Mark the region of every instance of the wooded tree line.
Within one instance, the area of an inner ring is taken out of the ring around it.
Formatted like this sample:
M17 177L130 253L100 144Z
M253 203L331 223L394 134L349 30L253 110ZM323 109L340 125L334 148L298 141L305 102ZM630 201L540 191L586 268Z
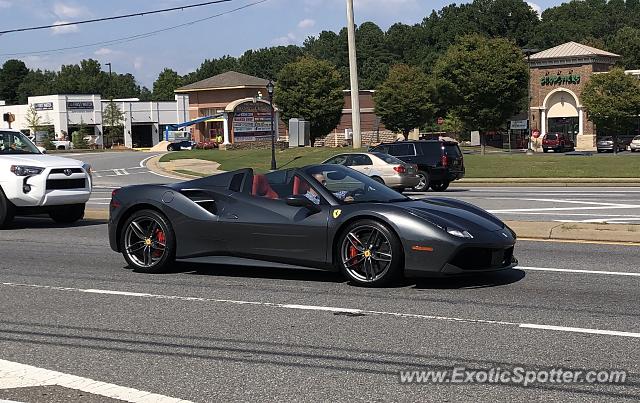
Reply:
M572 40L621 54L620 66L629 69L640 68L640 0L573 0L556 7L545 10L540 17L523 0L475 0L467 4L452 4L432 13L416 25L396 24L385 31L372 22L362 23L356 30L360 83L361 89L375 89L387 78L390 68L397 64L405 64L419 69L426 74L432 74L438 61L459 36L477 34L491 38L507 38L520 47L544 49ZM183 76L168 68L161 72L151 90L139 85L132 74L115 74L110 77L95 60L83 60L80 64L64 65L59 72L44 70L30 70L19 60L8 60L0 70L0 98L10 103L25 103L28 96L62 93L99 93L106 97L138 97L144 100L172 100L175 88L230 70L266 78L275 78L284 66L305 55L329 62L338 70L343 88L349 88L347 35L346 28L338 32L324 31L315 37L310 37L300 46L279 46L247 51L241 57L224 56L220 58L206 59L196 71Z

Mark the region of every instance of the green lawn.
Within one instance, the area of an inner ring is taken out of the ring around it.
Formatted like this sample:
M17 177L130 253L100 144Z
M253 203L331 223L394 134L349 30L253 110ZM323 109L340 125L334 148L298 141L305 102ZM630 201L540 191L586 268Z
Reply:
M547 177L570 178L640 178L640 155L623 155L615 157L610 155L576 156L567 156L560 154L538 154L530 156L522 154L491 154L483 156L475 154L465 156L466 178L543 178ZM221 164L221 169L229 171L250 166L259 172L269 171L271 154L270 150L241 150L231 151L209 150L195 150L170 153L163 156L160 161L165 162L177 159L192 158L215 161ZM276 152L277 168L296 167L321 162L338 153L353 151L347 148L296 148Z
M609 155L575 156L539 154L529 156L522 154L504 155L465 155L466 178L545 178L549 177L556 178L636 178L640 177L640 156L632 155L621 155L616 157Z

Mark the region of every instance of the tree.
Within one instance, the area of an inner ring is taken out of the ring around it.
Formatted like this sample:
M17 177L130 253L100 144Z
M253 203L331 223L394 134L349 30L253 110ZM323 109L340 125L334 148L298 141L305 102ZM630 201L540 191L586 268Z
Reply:
M182 85L182 79L178 73L171 69L165 68L159 75L155 82L153 84L153 100L158 101L173 101L175 98L174 91Z
M9 104L18 104L18 94L17 92L20 85L28 74L29 71L23 61L12 59L6 61L0 70L0 100L4 100Z
M285 66L279 73L275 90L274 101L282 112L283 119L287 121L291 118L303 118L310 121L312 142L317 138L329 134L338 124L340 120L344 103L343 87L341 82L341 78L337 70L328 62L308 57L304 57L298 61Z
M633 127L635 120L640 113L640 81L635 77L625 74L624 70L617 68L606 74L593 75L585 86L582 95L582 101L587 110L588 117L599 129L603 129L613 136L614 144L613 151L617 153L617 137L620 132L625 132L628 128Z
M25 116L25 120L30 130L32 135L36 136L36 132L40 131L40 130L45 123L42 121L42 117L38 113L38 112L33 105L30 105Z
M292 45L288 46L280 46L246 51L238 60L240 72L262 78L269 79L275 78L283 67L287 64L294 62L302 56L304 52L297 46Z
M124 114L115 102L109 102L103 112L103 125L109 129L104 131L105 136L104 142L105 146L112 146L115 140L121 138L123 134L123 130Z
M392 67L387 78L379 87L374 96L375 102L375 112L387 128L394 131L401 131L406 137L412 129L421 127L434 118L435 108L433 101L433 86L428 77L420 69L403 65L397 65Z
M623 57L618 61L621 66L627 69L640 69L640 29L629 27L622 27L608 42L610 51L618 54Z
M489 39L476 35L464 36L442 56L436 66L436 76L447 86L449 95L447 101L451 109L462 121L467 128L483 131L497 129L505 123L507 119L520 111L526 100L528 81L528 67L521 51L514 43L506 39ZM482 151L484 155L484 136L481 136Z

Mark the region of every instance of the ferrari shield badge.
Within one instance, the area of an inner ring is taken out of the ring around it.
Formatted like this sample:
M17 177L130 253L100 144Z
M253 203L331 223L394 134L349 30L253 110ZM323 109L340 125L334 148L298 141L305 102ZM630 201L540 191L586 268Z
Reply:
M333 210L333 218L336 219L341 215L341 209L337 209Z

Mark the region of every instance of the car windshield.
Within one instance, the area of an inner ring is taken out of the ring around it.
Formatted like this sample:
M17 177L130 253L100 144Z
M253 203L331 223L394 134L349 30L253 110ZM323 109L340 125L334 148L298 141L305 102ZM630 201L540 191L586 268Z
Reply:
M369 202L384 203L407 201L411 199L373 180L367 176L349 168L337 165L315 165L304 168L305 173L316 179L331 192L338 201L348 204L353 203L365 203Z
M640 136L636 136L635 138L634 136L634 141L640 141Z
M547 136L547 140L557 140L557 135L555 134L548 134Z
M388 154L387 154L380 152L373 152L370 154L372 154L381 159L385 162L389 164L404 164L404 162L397 158Z
M605 136L607 137L603 137L602 136L601 141L612 141L612 137L610 136Z
M0 154L41 154L38 149L26 136L19 132L0 131Z

